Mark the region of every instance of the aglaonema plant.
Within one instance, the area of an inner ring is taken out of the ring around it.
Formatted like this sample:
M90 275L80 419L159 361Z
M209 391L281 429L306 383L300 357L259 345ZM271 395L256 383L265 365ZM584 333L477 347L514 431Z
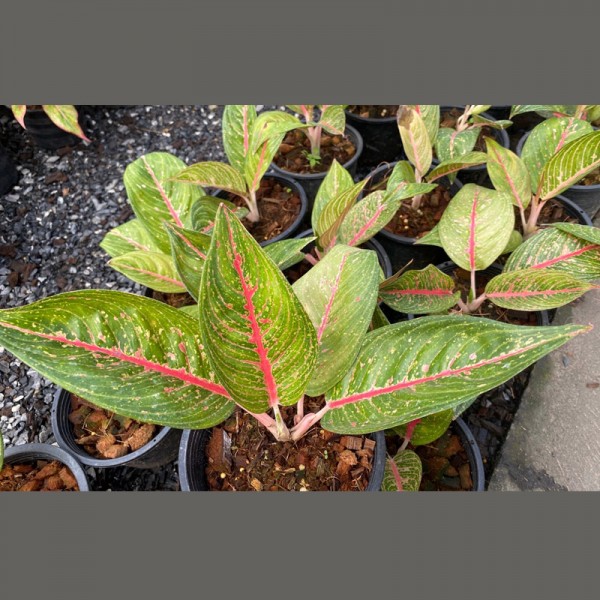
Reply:
M600 120L600 105L515 105L511 107L510 118L522 114L530 112L535 112L545 118L560 117L572 117L592 123Z
M470 273L470 290L466 298L461 297L453 278L431 265L420 271L410 270L397 275L382 283L380 289L380 298L393 309L403 312L418 314L436 313L451 310L467 314L476 312L487 299L501 308L528 311L546 310L567 304L594 287L591 282L600 275L600 229L572 224L556 224L520 244L520 239L513 236L514 212L510 194L469 184L463 187L450 203L435 230L420 242L440 245L456 265ZM490 267L500 255L508 251L512 253L502 273L489 280L483 293L477 294L476 273Z
M43 110L54 124L61 129L78 137L88 142L90 141L84 133L79 124L78 119L78 112L74 105L41 105ZM11 105L10 107L17 122L26 130L25 117L28 105Z
M55 383L101 407L137 420L180 428L207 428L222 422L238 407L255 416L278 440L299 440L316 422L329 431L362 434L397 426L454 407L475 395L495 387L588 328L575 325L539 328L515 326L472 317L432 316L367 331L378 294L378 272L375 253L339 245L292 287L270 258L226 207L219 207L202 274L196 319L156 300L111 290L87 290L60 294L25 306L0 311L0 345ZM306 393L323 393L323 406L317 413L303 411ZM281 415L281 406L296 406L294 423L285 423Z
M487 167L490 178L495 188L508 194L519 212L523 234L526 238L537 232L540 215L547 202L575 184L589 173L600 167L600 131L594 131L589 123L575 117L551 117L534 128L525 143L520 157L510 150L502 147L493 140L486 138L488 159Z

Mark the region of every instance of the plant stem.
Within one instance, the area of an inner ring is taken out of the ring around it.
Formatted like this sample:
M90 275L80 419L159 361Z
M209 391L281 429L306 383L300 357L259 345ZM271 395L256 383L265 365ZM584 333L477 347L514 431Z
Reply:
M416 427L422 420L419 418L408 423L406 427L406 431L405 436L403 442L401 446L398 450L398 452L405 450L410 442L412 438L414 431Z
M305 254L305 260L314 266L315 265L318 263L318 259L317 259L309 252Z
M476 273L475 269L472 269L470 274L471 284L470 297L470 301L473 301L476 297Z
M320 158L320 151L322 131L322 126L318 125L314 127L309 127L306 131L307 136L309 139L311 146L311 154L315 157Z
M329 410L329 406L326 404L321 410L316 413L308 413L291 429L291 440L296 441L302 438L312 426L320 420Z
M423 198L423 194L419 194L414 196L412 200L411 206L413 210L419 210ZM415 183L422 183L422 175L419 171L415 169Z
M275 436L278 441L286 441L290 440L290 432L284 422L279 409L279 407L276 403L273 407L273 411L275 416L276 428L276 434Z
M470 115L472 105L466 105L464 112L458 119L456 123L456 131L461 132L465 130L468 126L467 121Z
M260 215L257 204L256 193L255 191L250 191L250 198L244 198L248 207L250 212L247 216L248 220L254 223L260 221Z
M542 210L545 205L546 201L540 202L537 194L532 200L530 213L529 218L524 229L524 240L532 236L538 229L537 224L540 215Z

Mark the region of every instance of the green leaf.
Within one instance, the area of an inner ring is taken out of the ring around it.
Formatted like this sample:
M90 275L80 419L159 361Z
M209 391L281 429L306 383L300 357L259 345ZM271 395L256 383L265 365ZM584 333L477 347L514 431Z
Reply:
M559 230L584 240L586 240L594 244L600 244L600 229L597 227L589 227L591 226L572 223L554 223L550 226Z
M317 336L312 324L283 274L273 263L239 221L224 206L218 212L211 245L202 275L199 304L202 308L199 321L205 350L214 372L235 401L250 412L261 413L278 404L289 405L298 402L302 397L315 365L317 350Z
M454 417L454 411L450 409L429 415L420 419L413 431L410 442L413 446L427 445L440 438L448 429ZM393 428L393 431L404 438L406 434L407 425L406 424Z
M189 294L197 301L201 279L201 275L211 241L211 237L209 235L178 227L171 224L165 224L168 231L171 243L171 252L172 260L179 278L184 284Z
M316 330L319 347L316 366L306 391L310 396L317 396L323 393L344 376L355 359L371 321L376 304L379 279L378 259L375 252L338 245L293 285L294 292L302 304Z
M486 153L473 151L473 152L469 152L455 159L448 160L441 163L428 174L426 180L430 182L457 172L467 167L485 164L489 158Z
M523 242L523 237L521 233L517 230L512 230L509 240L505 248L502 253L503 255L511 253L519 247Z
M328 410L321 421L322 427L333 432L359 434L391 428L453 407L506 381L542 357L590 328L568 325L553 327L534 327L506 324L482 318L462 316L428 316L400 323L368 333L357 359L347 375L326 394Z
M333 135L344 135L346 121L344 109L344 105L327 105L323 107L319 123L325 131Z
M89 290L59 294L24 307L0 311L0 344L21 360L58 385L98 406L137 420L178 428L208 428L224 420L232 413L234 405L228 398L226 391L212 376L198 340L197 322L176 309L157 301L136 295L113 291Z
M376 306L372 318L371 324L369 328L371 330L375 330L390 325L390 322L385 314L378 304Z
M594 131L568 143L548 161L541 174L541 199L545 200L555 197L575 184L587 174L600 166L600 131Z
M245 169L246 158L250 150L250 145L251 141L250 136L253 124L257 117L256 109L254 105L226 105L223 111L222 128L223 146L229 162L239 173L243 174Z
M549 310L566 304L574 300L590 290L593 286L566 273L541 269L532 268L524 270L508 272L497 276L488 282L485 291L486 297L499 306L508 309L528 311Z
M317 231L317 222L325 206L334 198L354 185L352 177L348 171L337 161L334 159L332 164L318 190L315 199L311 217L311 223L314 230Z
M568 105L514 105L511 110L509 118L511 119L517 115L529 112L538 112L544 116L551 117L556 113L560 113L562 115L567 115L571 113L574 106Z
M81 128L78 121L78 114L76 108L72 105L43 105L43 110L54 124L61 129L78 137L90 143L90 141Z
M246 198L248 194L246 183L243 176L233 167L224 163L214 162L201 162L180 170L171 177L171 181L221 189Z
M419 491L422 477L422 462L418 455L412 450L403 450L398 452L393 459L388 457L386 461L386 465L381 490L384 491L401 491L414 492Z
M266 254L276 265L282 271L304 260L305 254L301 250L310 243L316 240L316 236L306 237L307 238L282 240L268 245L263 249Z
M476 116L471 117L470 122L474 125L478 127L483 127L483 126L499 130L508 128L512 125L512 121L508 120L498 120L488 119L478 115L474 115Z
M450 258L464 270L483 270L490 266L500 255L507 245L514 227L514 210L508 195L472 184L466 184L457 194L448 205L439 223L440 238L444 249Z
M390 174L385 188L390 192L396 190L399 185L407 183L416 183L415 170L412 164L407 161L398 161Z
M179 311L181 311L187 315L197 320L199 317L199 308L197 304L192 304L194 305L186 305L178 308Z
M455 160L474 150L480 131L476 128L470 128L463 131L459 132L451 128L439 128L435 146L437 157L441 162L447 162L451 160Z
M433 146L435 142L440 124L440 105L415 105L418 109L418 110L427 130L430 143Z
M249 213L248 209L244 207L239 207L232 202L215 196L204 196L194 203L192 207L190 216L191 224L191 228L202 233L210 233L213 229L216 216L219 207L222 203L233 212L241 220Z
M453 291L455 286L453 279L431 264L426 267L421 270L410 270L396 278L392 278L381 285L379 295L383 302L397 311L410 314L425 314L445 311L456 305L461 293Z
M181 227L188 227L190 223L190 210L195 201L204 194L201 190L171 182L171 178L185 167L185 163L176 157L168 153L156 152L141 157L133 162L125 169L124 182L129 201L137 217L153 239L157 247L166 254L170 254L170 247L168 235L163 226L163 222L169 222Z
M587 108L587 120L592 123L596 122L596 121L600 120L600 105L588 105Z
M434 246L443 247L440 237L439 229L439 225L435 225L429 232L414 242L415 244L434 245Z
M470 110L470 114L474 116L482 113L488 110L493 105L471 105Z
M518 206L520 210L524 210L529 205L532 196L531 179L525 162L509 149L504 148L494 140L486 137L486 142L488 157L487 171L495 189L508 195L514 205Z
M11 105L11 109L15 118L20 125L25 129L26 128L24 120L27 108L27 105Z
M182 293L187 290L179 275L170 255L156 252L133 251L111 259L107 264L112 268L121 273L133 281L157 291L168 293Z
M546 270L550 269L568 273L583 281L592 281L600 277L600 244L570 234L557 228L553 227L538 232L522 244L510 255L503 272L517 271L530 268L534 268Z
M411 105L401 105L398 110L397 117L397 121L401 137L404 150L407 157L414 166L417 172L422 176L429 170L432 160L432 146L427 128L423 119L417 110Z
M322 209L316 221L314 230L317 236L321 238L322 234L326 232L339 220L341 216L348 212L355 203L366 184L367 179L355 184L334 196L329 201Z
M101 247L109 256L114 257L137 250L142 251L146 251L161 252L152 237L148 232L139 219L134 219L113 229L106 234L100 244Z
M521 154L521 158L526 165L531 177L532 190L536 191L539 185L541 172L549 161L566 143L593 131L590 124L572 117L551 118L536 126L531 132L524 143Z

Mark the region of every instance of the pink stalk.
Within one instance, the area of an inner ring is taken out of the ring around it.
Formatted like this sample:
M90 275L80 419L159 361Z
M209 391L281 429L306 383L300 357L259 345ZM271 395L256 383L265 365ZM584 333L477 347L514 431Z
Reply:
M315 265L318 263L318 259L317 259L309 253L306 253L305 256L305 260L314 266Z
M302 438L314 424L321 420L321 419L330 409L329 405L326 404L321 410L316 413L310 413L304 416L291 430L291 440L296 441Z
M255 223L260 221L260 215L257 204L256 195L256 191L250 191L250 198L244 198L245 201L248 207L250 212L247 216L248 220Z
M297 413L294 418L294 422L295 426L297 424L303 419L304 415L304 396L302 396L302 398L298 401L297 406Z
M410 442L414 433L416 427L421 421L420 417L412 421L407 424L406 431L402 445L399 449L399 451L405 450Z
M411 206L413 210L419 210L423 198L423 194L419 194L414 196L412 200ZM422 175L418 169L415 169L415 183L421 183L422 179Z

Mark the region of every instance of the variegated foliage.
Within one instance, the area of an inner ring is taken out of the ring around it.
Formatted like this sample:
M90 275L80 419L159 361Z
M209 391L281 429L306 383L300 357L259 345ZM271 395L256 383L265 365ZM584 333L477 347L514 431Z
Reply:
M42 108L46 114L57 127L82 139L90 143L90 141L83 131L79 124L77 109L72 105L42 105ZM27 105L11 105L12 112L19 124L26 129L25 121L25 117L27 110Z

